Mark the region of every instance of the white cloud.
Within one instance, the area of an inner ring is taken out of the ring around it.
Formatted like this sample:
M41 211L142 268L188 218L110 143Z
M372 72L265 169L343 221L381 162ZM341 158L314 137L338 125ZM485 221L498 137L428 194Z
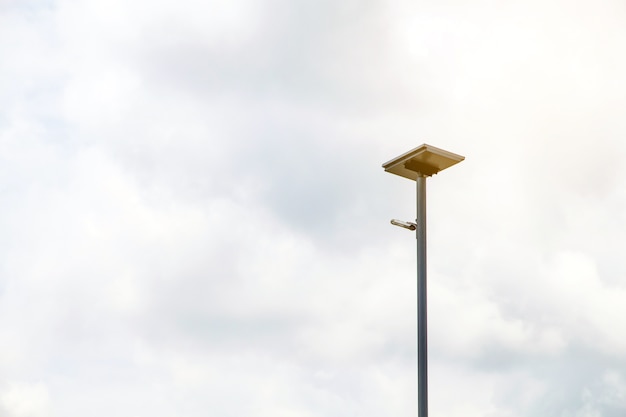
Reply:
M0 7L0 80L0 195L0 400L8 416L194 415L359 416L416 414L414 237L388 226L388 218L414 216L414 184L382 173L380 163L425 141L468 156L464 163L429 180L429 280L432 413L453 416L622 416L625 337L619 332L625 296L621 247L624 218L622 118L625 61L618 52L626 37L620 3L515 2L506 4L412 3L355 2L302 4L277 1L175 2L62 0L55 2L4 2Z
M49 393L47 387L41 382L31 384L25 383L12 383L0 392L0 405L3 415L10 417L43 417L49 415Z

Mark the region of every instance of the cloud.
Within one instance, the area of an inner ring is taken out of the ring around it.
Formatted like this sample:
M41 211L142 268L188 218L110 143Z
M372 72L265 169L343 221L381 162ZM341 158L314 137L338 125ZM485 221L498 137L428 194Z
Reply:
M12 417L24 417L28 416L37 417L49 415L49 394L46 387L43 383L39 382L33 384L19 383L14 383L4 389L0 397L0 402L4 415Z
M359 416L415 415L415 264L413 236L387 226L390 217L414 217L414 183L384 174L379 164L425 141L468 157L464 163L429 180L429 289L431 413L452 416L608 416L624 414L624 339L619 331L625 298L621 254L624 196L622 101L624 60L618 54L625 37L622 6L616 2L567 4L559 1L498 4L352 2L304 4L277 1L171 2L63 0L54 2L2 3L0 10L0 79L0 194L0 403L8 416L134 415L196 415Z

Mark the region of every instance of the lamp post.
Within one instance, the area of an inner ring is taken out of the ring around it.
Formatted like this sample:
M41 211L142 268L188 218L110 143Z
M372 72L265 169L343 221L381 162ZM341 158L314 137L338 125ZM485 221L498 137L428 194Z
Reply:
M424 144L382 164L385 171L416 181L417 201L417 212L416 223L404 222L392 219L392 224L416 231L417 247L417 317L418 323L417 327L418 361L418 417L428 417L427 352L427 310L426 223L426 178L462 161L464 157L429 145Z

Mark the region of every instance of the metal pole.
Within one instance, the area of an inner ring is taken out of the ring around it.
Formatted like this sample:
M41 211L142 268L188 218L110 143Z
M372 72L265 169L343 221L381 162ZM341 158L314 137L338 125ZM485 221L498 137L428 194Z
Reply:
M426 246L426 177L420 174L416 179L417 189L417 217L416 222L417 226L416 230L417 246L417 309L418 331L417 339L418 349L418 417L428 417L427 352L427 285Z

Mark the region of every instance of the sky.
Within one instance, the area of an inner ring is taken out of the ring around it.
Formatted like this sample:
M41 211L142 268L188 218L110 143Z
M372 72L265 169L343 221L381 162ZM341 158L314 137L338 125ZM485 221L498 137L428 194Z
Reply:
M425 142L466 157L465 161L428 180L429 409L433 417L622 417L626 412L626 268L623 257L626 222L626 57L626 4L620 1L367 0L361 1L211 0L0 0L0 416L5 417L338 417L416 416L416 242L411 232L389 225L390 218L412 220L415 215L415 182L383 172L381 164Z

